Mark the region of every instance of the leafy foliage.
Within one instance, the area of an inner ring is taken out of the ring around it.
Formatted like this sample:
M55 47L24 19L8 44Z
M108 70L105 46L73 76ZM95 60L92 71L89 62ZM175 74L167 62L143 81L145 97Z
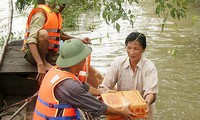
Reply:
M89 0L72 0L70 3L66 4L66 6L62 13L63 17L64 20L63 25L67 27L79 27L77 26L78 24L78 19L81 14L89 10L94 9L96 12L98 8L99 9L101 9L93 6L97 6L96 3L97 5L97 1L93 0L89 1L91 0L87 1Z
M96 11L100 11L100 4L98 4L99 0L88 0L90 1L86 0L17 0L15 4L16 4L16 8L20 11L18 12L22 12L27 9L30 5L34 5L35 7L39 4L37 3L44 4L46 2L48 2L48 5L52 7L53 6L58 6L58 5L62 6L64 4L66 5L65 8L62 13L64 21L63 24L65 28L70 27L72 28L77 27L78 21L78 17L79 19L80 14L88 10L93 9ZM52 9L55 10L57 9Z
M155 0L155 1L157 5L155 10L156 14L160 17L163 17L162 30L163 30L165 23L168 17L171 16L172 18L180 20L180 18L184 18L186 17L186 13L188 9L187 8L188 1L184 0L166 0L168 1L164 0Z
M200 5L200 0L187 0L190 2L196 7L199 7Z
M25 10L29 7L27 6L33 5L37 5L37 1L35 0L17 0L15 4L17 9L21 12L24 10Z
M88 10L92 10L97 11L97 15L101 15L100 14L102 10L102 16L104 20L105 20L107 24L111 24L115 27L118 32L120 32L120 24L117 22L119 19L128 20L132 26L134 24L133 20L136 16L130 8L126 6L131 6L134 4L140 5L141 0L46 0L49 4L50 6L66 4L66 7L63 13L64 22L64 26L67 27L76 27L80 14ZM189 0L155 0L156 8L155 7L155 12L158 16L163 18L162 28L164 28L164 25L168 17L170 16L175 19L179 19L184 18L186 17L187 7ZM36 6L37 4L38 3L45 2L45 0L37 0L39 1L33 0L17 0L16 4L17 8L21 11L26 9L28 5L32 5Z
M177 47L173 49L168 49L168 54L172 56L174 58L177 54L177 50L178 52Z
M135 15L133 14L131 10L126 8L126 5L123 4L127 2L126 0L103 0L103 2L102 2L104 7L103 14L102 12L102 17L103 17L107 24L114 24L114 25L118 32L119 32L120 28L120 24L119 24L115 21L118 21L121 17L123 20L127 20L131 23L129 24L133 24L133 19ZM138 1L136 0L128 0L128 3L131 4L135 2L138 4Z

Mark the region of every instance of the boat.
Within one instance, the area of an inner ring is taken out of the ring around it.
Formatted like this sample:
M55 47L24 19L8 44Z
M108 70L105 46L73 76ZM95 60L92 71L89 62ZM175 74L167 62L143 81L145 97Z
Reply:
M39 86L37 80L35 79L37 74L37 67L32 65L27 61L26 61L24 57L24 53L21 51L21 47L24 41L20 40L14 40L16 41L7 42L9 43L2 47L4 48L1 58L2 58L0 65L0 113L0 117L2 120L6 120L17 110L18 110L21 105L23 105L24 104L20 102L26 102L26 100L32 96L39 90ZM96 88L100 84L103 79L103 75L99 72L93 67L90 67L88 75L87 81L92 87ZM16 117L13 119L20 119L27 120L31 119L31 117L34 107L35 101L33 100L32 104L28 105L25 110L24 108L21 112L26 114L20 114ZM19 115L21 115L22 118L18 118L20 117ZM11 106L14 105L13 107Z

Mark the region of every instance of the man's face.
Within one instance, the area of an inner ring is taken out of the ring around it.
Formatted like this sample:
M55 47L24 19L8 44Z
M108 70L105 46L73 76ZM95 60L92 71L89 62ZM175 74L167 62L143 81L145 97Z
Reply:
M58 11L61 12L64 10L65 6L65 4L61 5L60 6L60 7Z
M65 8L65 4L61 5L55 4L51 7L53 10L53 12L57 13L61 13L64 9Z
M83 60L77 64L73 66L72 70L73 68L75 72L74 74L78 76L79 75L79 71L83 70L84 65L86 61L86 59Z
M83 69L84 65L85 65L86 59L83 59L82 61L78 63L76 68L78 69L76 70L80 70L79 71Z
M137 64L140 59L143 52L144 51L142 47L138 41L137 40L135 41L128 42L127 47L126 45L126 50L128 55L131 62L132 63Z

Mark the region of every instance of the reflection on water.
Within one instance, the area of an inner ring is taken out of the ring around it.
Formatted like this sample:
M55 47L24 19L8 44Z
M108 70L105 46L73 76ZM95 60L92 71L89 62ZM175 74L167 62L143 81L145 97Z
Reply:
M80 23L81 27L77 30L68 32L70 34L82 38L87 36L91 38L97 38L92 41L92 45L93 51L91 64L97 68L102 74L106 73L108 67L113 59L117 56L125 54L124 49L124 42L125 38L130 32L134 31L138 31L142 32L147 36L147 40L148 46L146 50L145 55L153 61L156 65L158 69L159 77L159 93L157 99L157 108L155 116L156 120L199 120L200 116L199 112L200 110L200 87L199 89L200 81L200 35L198 24L192 24L192 15L198 14L198 10L193 9L188 15L187 18L176 22L178 22L178 27L175 26L173 20L168 21L166 24L165 30L161 35L160 21L152 12L153 8L149 5L150 6L145 5L142 10L138 7L134 7L133 10L139 12L133 28L129 24L127 21L120 21L122 27L120 33L117 33L115 29L111 26L107 26L102 20L96 19L94 23L88 22L89 16L92 14L87 14L87 19L84 14ZM16 16L13 26L15 30L22 31L25 29L21 26L25 23L25 18L23 17ZM1 18L1 26L6 24L5 17L6 19L5 9L0 8ZM97 25L95 30L92 32L85 29L85 26L92 24ZM177 53L175 57L172 57L167 51L175 49ZM0 4L6 4L5 0L0 2ZM15 24L19 22L19 20L21 24Z

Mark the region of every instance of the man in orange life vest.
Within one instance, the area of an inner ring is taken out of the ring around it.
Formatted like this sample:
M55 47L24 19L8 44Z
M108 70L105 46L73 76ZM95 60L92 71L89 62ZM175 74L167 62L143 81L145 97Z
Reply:
M65 41L61 47L60 50L59 56L56 62L57 66L53 67L48 71L43 80L40 88L33 118L33 120L46 120L44 119L53 120L80 120L80 115L77 109L78 108L86 112L90 112L92 116L97 117L103 114L117 114L122 116L128 120L131 120L132 115L134 114L129 111L128 106L120 109L113 108L108 106L94 97L96 95L100 95L101 91L90 86L88 84L81 81L77 78L79 71L81 71L86 61L86 57L90 54L92 50L87 45L76 39L70 39L72 40Z
M52 66L53 65L55 65L55 62L58 56L59 46L59 41L62 40L64 41L75 37L71 36L70 36L61 31L62 25L62 17L60 13L63 9L64 9L65 5L63 0L63 5L57 5L55 4L54 6L50 7L49 6L44 4L39 4L36 9L35 7L31 12L27 20L25 37L24 39L24 43L22 49L25 53L25 57L27 61L34 65L37 65L38 70L38 74L36 78L40 83L42 79L46 73ZM83 43L90 44L90 41L87 37L81 40ZM47 4L50 4L50 0L46 0ZM56 11L51 11L54 10Z

